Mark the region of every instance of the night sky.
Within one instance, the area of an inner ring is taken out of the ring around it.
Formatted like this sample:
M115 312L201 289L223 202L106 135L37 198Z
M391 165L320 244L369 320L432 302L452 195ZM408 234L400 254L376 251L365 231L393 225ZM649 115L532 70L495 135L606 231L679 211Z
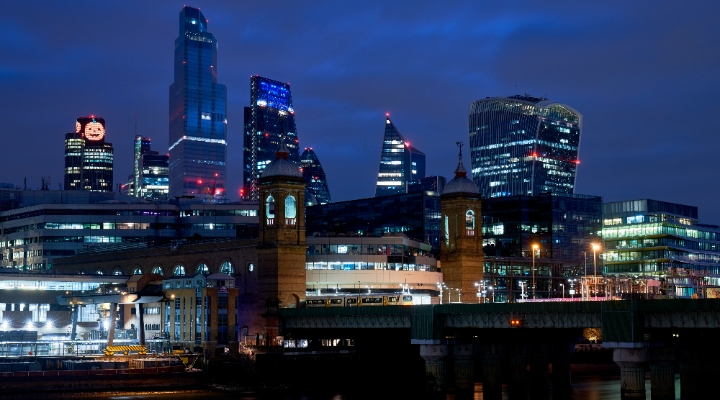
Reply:
M242 110L249 102L249 77L256 74L291 84L300 147L313 147L325 168L334 202L373 196L387 111L404 138L427 155L427 174L451 177L456 164L456 141L468 142L467 114L470 102L481 98L527 93L568 104L584 115L576 193L602 196L605 201L648 198L699 206L701 222L720 224L718 173L720 148L720 2L624 1L511 2L445 2L430 7L415 1L340 2L198 1L188 6L199 7L209 21L208 30L218 39L218 81L228 87L228 195L237 198L242 179ZM173 79L173 45L178 33L178 14L184 3L171 1L71 2L7 1L0 15L0 181L39 189L41 177L51 177L53 190L63 181L63 140L77 117L93 114L107 120L107 140L115 146L115 183L124 183L132 169L132 144L137 114L137 133L153 138L153 149L165 152L168 146L168 89Z

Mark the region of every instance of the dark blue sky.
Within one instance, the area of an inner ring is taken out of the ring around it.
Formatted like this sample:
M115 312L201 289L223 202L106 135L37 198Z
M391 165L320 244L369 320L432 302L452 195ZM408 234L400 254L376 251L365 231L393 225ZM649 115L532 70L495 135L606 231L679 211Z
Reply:
M218 42L218 81L228 87L228 194L236 193L242 181L242 109L249 101L249 76L256 74L291 83L300 147L314 147L326 171L334 201L373 197L386 111L406 139L427 155L428 175L439 174L451 178L456 162L456 141L468 142L467 117L469 102L485 97L526 93L566 103L584 115L576 193L600 195L607 201L650 198L699 206L701 222L720 224L718 177L720 101L720 2L633 1L555 2L452 2L428 6L414 1L372 2L275 2L198 1L190 6L201 7ZM0 155L0 182L39 187L41 176L51 176L53 189L63 178L63 136L73 129L76 116L95 114L107 120L107 138L115 147L115 182L124 182L131 171L135 114L138 118L138 133L153 138L154 150L168 150L168 88L172 81L173 52L181 3L169 1L74 2L5 1L0 18L0 125L3 151Z

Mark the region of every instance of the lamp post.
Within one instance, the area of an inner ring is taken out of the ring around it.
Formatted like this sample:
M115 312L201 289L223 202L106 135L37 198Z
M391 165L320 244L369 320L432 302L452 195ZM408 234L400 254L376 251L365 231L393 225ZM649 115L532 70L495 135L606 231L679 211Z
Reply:
M565 296L564 285L563 283L560 283L560 285L562 292L562 297L564 300Z
M442 303L442 285L438 282L436 282L436 284L439 290L439 301L441 305Z
M488 290L492 291L492 303L496 302L495 301L495 296L494 287L492 286L488 286Z
M532 271L533 291L533 300L536 300L536 290L535 269L535 253L539 246L537 244L533 244L532 247Z
M461 303L461 289L457 288L456 290L458 291L458 303Z
M480 284L476 282L475 281L474 285L477 289L477 293L476 295L478 298L478 303L481 303L481 293ZM482 299L482 303L484 303L484 299Z
M598 248L599 250L599 245L595 243L592 245L593 249L593 264L594 266L593 281L595 289L595 295L597 298L597 276L596 255Z

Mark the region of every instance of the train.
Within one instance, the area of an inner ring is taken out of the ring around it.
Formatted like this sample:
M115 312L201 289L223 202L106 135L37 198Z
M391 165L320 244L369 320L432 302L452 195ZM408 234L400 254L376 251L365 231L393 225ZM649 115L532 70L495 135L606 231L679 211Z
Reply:
M308 296L306 300L306 307L348 307L371 306L413 305L413 295L406 293L396 293L376 294L372 294L322 295L312 296Z

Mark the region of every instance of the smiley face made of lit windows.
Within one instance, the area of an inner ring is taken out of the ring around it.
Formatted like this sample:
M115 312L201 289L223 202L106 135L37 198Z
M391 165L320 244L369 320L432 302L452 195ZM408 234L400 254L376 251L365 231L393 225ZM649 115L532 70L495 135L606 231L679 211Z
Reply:
M95 141L103 139L105 133L105 129L99 122L93 121L86 124L85 128L84 135L87 140L91 140Z

